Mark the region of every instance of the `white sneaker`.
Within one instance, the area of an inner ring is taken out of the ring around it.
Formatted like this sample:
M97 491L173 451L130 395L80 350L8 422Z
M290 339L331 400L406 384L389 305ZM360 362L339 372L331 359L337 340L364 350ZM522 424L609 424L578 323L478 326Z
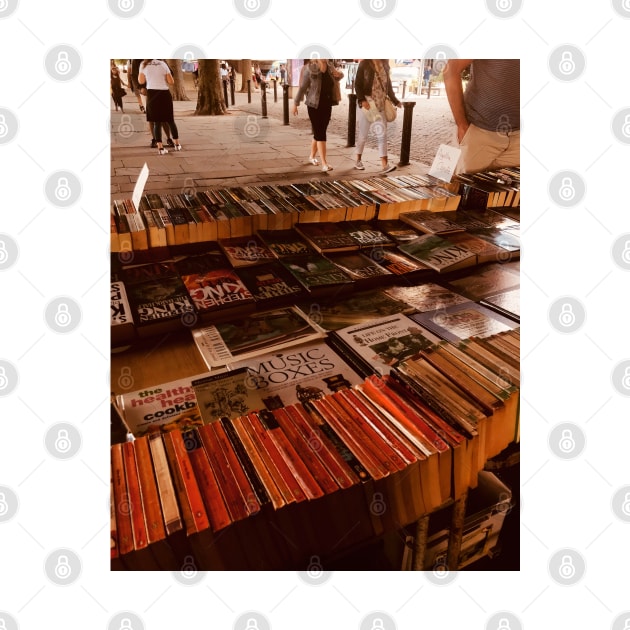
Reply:
M388 173L396 169L397 168L396 165L390 164L389 164L385 166L381 172L382 174Z
M331 165L327 164L323 166L322 167L322 172L326 172L334 170L333 169L333 167Z
M163 148L158 148L158 155L163 155L168 153L168 151L166 148L162 147Z
M354 168L360 170L365 170L365 168L361 160L357 160L357 161Z

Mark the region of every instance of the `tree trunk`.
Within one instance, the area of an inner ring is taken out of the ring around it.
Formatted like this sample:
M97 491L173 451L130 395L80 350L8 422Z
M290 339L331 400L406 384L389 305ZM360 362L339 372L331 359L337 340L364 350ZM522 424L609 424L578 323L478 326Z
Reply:
M247 93L247 80L251 81L252 75L252 63L251 59L245 59L240 61L239 70L242 76L242 84L240 92Z
M174 84L170 89L174 101L186 101L190 100L187 96L182 68L182 60L176 59L167 59L166 62L169 66L174 79Z
M220 115L225 114L227 107L224 101L218 59L199 59L199 80L197 106L195 111L195 115Z

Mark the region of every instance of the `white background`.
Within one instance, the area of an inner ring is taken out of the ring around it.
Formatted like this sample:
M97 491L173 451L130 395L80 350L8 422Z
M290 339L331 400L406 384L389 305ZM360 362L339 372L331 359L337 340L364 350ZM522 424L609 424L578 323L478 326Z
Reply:
M134 611L148 628L231 628L240 615L253 609L265 615L273 629L359 628L368 613L384 610L398 627L483 628L496 611L511 611L526 628L608 628L629 605L627 571L630 558L628 526L611 511L612 494L630 482L627 461L629 439L628 402L610 382L614 366L630 357L628 329L628 273L614 263L610 250L616 238L629 231L627 194L629 147L617 141L610 128L613 115L629 105L627 59L630 21L616 12L611 1L592 3L526 1L513 18L498 18L479 0L424 3L400 0L379 20L367 15L359 2L274 0L261 18L248 19L230 2L145 3L138 16L125 20L111 11L107 1L89 2L20 0L15 11L0 18L3 59L1 107L11 110L20 121L16 139L0 146L1 199L0 232L18 243L19 259L1 273L0 358L16 367L20 380L8 395L0 396L0 485L12 489L20 500L17 515L0 525L0 607L24 630L53 626L66 629L109 628L109 622L119 611ZM109 573L108 268L110 57L165 57L184 44L195 44L213 58L296 58L307 45L323 45L337 58L414 58L435 45L445 44L461 57L520 57L523 124L522 301L522 456L521 571L512 573L460 573L448 586L436 586L422 573L336 573L322 586L309 586L294 572L267 574L209 573L196 586L184 586L168 574ZM44 574L45 557L60 547L72 549L81 557L82 575L69 586L57 586ZM52 458L43 445L46 430L58 422L72 423L81 434L81 450L67 462ZM584 305L587 320L577 332L563 335L550 325L547 314L552 303L563 295L575 297ZM574 586L560 586L548 573L549 560L561 547L577 550L587 563L584 577ZM43 192L46 179L57 170L69 170L79 177L83 190L77 202L66 208L54 207ZM566 421L580 426L587 440L583 452L569 461L558 458L547 446L552 427ZM81 325L70 334L55 333L43 317L48 302L62 294L80 303ZM581 203L567 209L555 204L546 187L554 175L563 170L575 171L587 185ZM81 53L80 73L68 82L53 81L43 63L49 49L67 43ZM560 81L547 66L553 50L566 43L579 48L587 61L584 72L573 81Z

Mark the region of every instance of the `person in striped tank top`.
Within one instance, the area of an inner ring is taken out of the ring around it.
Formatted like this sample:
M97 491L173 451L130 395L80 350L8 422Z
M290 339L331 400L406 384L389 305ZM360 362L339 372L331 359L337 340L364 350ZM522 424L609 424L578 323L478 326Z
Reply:
M443 70L446 93L457 129L457 140L462 151L456 171L469 173L504 167L520 166L520 59L450 59ZM461 76L462 71L469 67L471 77L464 92Z

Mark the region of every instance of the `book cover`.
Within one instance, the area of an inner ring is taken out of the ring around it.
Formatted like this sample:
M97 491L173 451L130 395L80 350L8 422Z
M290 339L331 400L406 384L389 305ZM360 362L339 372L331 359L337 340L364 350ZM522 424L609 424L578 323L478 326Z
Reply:
M413 241L399 246L401 251L440 273L456 270L476 264L476 255L465 247L460 245L455 245L445 238L435 235L427 234L417 238Z
M138 265L124 266L120 271L120 278L124 283L127 288L133 285L145 282L159 280L163 278L168 278L179 275L173 261L164 261Z
M449 281L448 286L453 290L465 296L474 301L478 301L488 296L510 289L518 288L520 284L520 275L501 264L491 264L480 269L476 269L474 273L465 275L461 277Z
M295 302L305 297L308 293L295 277L284 267L277 262L266 264L249 268L242 268L238 270L238 275L252 294L257 303L264 305L269 304L274 304L288 301Z
M358 249L359 245L356 240L345 231L338 223L328 222L321 222L317 223L300 223L295 226L296 230L319 252L349 251Z
M406 303L418 312L433 311L439 310L455 304L462 304L470 301L468 298L444 287L434 283L427 282L416 286L395 286L387 288L385 292L393 298Z
M382 318L363 324L344 328L334 332L333 336L360 359L371 373L388 374L391 368L400 362L439 341L438 337L403 314L399 314L389 317Z
M274 253L277 258L284 258L298 256L307 256L311 255L316 251L293 229L286 229L282 230L258 230L257 234L270 250Z
M416 275L423 274L432 274L433 270L429 266L411 258L397 251L388 249L379 250L378 263L395 275L403 275L412 274Z
M432 331L444 339L456 343L474 336L483 338L499 332L506 331L518 327L517 323L475 302L468 302L437 311L410 315L411 319Z
M169 431L177 428L182 430L203 424L192 383L192 379L204 377L208 374L202 374L118 395L117 400L118 405L130 430L136 438L149 434Z
M272 261L276 258L271 249L266 246L261 239L254 235L219 239L218 243L224 253L233 267L238 268L261 264Z
M196 312L186 287L179 276L170 276L144 282L139 282L128 287L128 296L132 309L134 320L138 327L138 333L141 334L146 331L166 332L191 323L196 319Z
M376 222L376 226L393 241L398 244L401 244L415 240L420 234L408 224L398 219L392 219L390 220L380 220Z
M259 393L254 375L245 367L229 371L223 371L192 380L191 384L194 391L202 418L205 423L215 422L223 417L232 419L263 408L264 404Z
M298 403L302 403L358 384L362 379L335 350L322 340L317 340L289 348L271 352L233 364L245 375L241 377L247 387L253 388L262 401L262 407L270 410L277 409Z
M414 309L404 302L392 297L383 289L369 289L371 290L354 292L345 297L329 301L311 300L298 303L299 308L311 319L325 330L331 331L346 327L350 325L363 323L378 318L399 313L411 313Z
M241 307L246 309L254 304L255 300L252 294L234 270L230 268L210 269L204 272L182 276L182 281L196 308L201 315L206 318L215 314Z
M513 253L488 241L467 232L462 233L456 233L448 235L448 240L454 244L463 246L475 253L477 260L477 264L482 264L496 262L504 263L512 259Z
M465 228L459 224L443 216L442 213L436 213L424 210L400 214L400 219L422 232L428 234L447 234L455 232L462 232Z
M468 230L469 233L509 252L513 254L520 253L520 238L513 232L507 229L499 229L490 227L492 228L479 228Z
M297 279L306 289L310 290L324 288L336 287L353 282L352 278L328 259L321 255L317 254L306 258L287 258L280 261Z
M227 365L239 360L250 358L272 350L278 350L302 342L321 338L326 334L318 326L311 322L296 307L288 307L253 314L224 323L193 329L193 338L202 357L210 368Z
M349 275L349 277L356 281L366 281L370 280L374 282L385 280L393 276L392 272L381 266L370 257L360 252L350 252L346 253L332 253L327 256L331 261Z
M486 297L479 301L481 304L497 310L501 313L518 321L520 321L520 288L509 289Z
M134 339L134 325L132 312L125 288L124 283L120 281L112 281L111 284L111 345L114 347L127 343Z
M372 225L370 223L359 221L344 221L338 225L354 239L361 249L382 246L394 246L394 241L385 234L380 228L380 224Z

